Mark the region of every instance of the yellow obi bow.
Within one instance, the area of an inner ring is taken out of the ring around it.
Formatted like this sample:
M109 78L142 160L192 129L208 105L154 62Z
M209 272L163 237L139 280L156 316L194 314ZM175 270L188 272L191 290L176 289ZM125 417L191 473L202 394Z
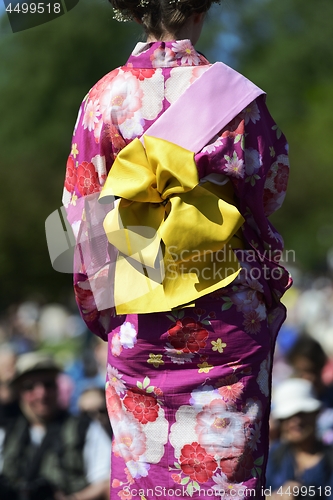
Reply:
M241 269L232 248L241 248L242 242L235 234L245 221L233 203L233 191L230 181L224 187L207 182L200 186L193 152L162 139L144 136L144 148L139 139L135 139L120 152L113 165L100 195L100 201L105 202L109 196L122 197L115 202L115 208L108 213L104 221L104 229L110 243L119 250L115 271L114 297L117 314L144 313L166 311L187 304L232 282Z

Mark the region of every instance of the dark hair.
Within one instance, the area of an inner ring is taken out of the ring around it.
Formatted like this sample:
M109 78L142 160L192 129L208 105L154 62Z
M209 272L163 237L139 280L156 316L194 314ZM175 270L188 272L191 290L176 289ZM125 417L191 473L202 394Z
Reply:
M153 35L159 39L165 31L175 34L182 28L188 18L195 13L202 13L208 11L213 2L219 2L219 0L108 0L116 12L127 18L140 20L147 34Z
M325 365L327 360L327 356L319 343L314 339L306 334L302 334L295 343L287 354L286 359L289 364L293 365L295 360L299 357L303 357L307 358L312 361L314 365L317 372L320 372Z

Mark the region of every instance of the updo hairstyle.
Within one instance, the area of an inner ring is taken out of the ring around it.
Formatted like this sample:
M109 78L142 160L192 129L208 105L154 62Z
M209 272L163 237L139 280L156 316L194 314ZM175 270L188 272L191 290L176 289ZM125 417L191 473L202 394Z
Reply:
M176 34L183 26L191 15L195 13L200 13L208 11L213 2L219 2L219 0L109 0L115 12L115 20L123 21L136 19L141 22L147 35L153 35L158 39L162 37L165 32Z

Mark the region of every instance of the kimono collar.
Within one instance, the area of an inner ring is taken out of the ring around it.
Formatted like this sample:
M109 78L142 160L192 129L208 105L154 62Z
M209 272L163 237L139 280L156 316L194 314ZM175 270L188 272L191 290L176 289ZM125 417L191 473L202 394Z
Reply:
M209 61L202 55L195 50L190 40L186 39L185 40L175 41L164 41L138 43L132 53L125 66L129 67L146 68L172 67L183 66L196 66L209 64Z

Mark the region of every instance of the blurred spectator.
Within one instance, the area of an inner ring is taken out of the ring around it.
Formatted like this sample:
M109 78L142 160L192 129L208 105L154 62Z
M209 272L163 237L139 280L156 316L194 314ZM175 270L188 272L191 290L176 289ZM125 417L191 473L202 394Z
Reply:
M37 349L41 343L50 345L54 344L58 344L69 339L75 339L86 333L86 327L81 317L77 313L72 314L67 306L56 303L47 304L42 296L36 300L30 300L17 304L12 304L3 316L0 311L0 342L9 342L14 346L15 350L19 355Z
M40 341L50 344L55 344L69 338L73 338L83 334L86 328L82 320L78 314L72 315L67 308L60 304L45 304L40 310L39 320L38 323L39 337Z
M39 303L35 301L25 301L18 306L16 313L16 322L17 328L25 332L27 335L36 340L38 340L38 321L40 309Z
M301 334L288 352L286 358L287 362L291 365L295 376L308 380L313 384L316 394L326 407L333 407L333 388L324 385L322 377L322 373L328 359L321 345L314 339L304 334Z
M2 450L7 428L13 419L17 417L20 413L20 411L15 392L10 384L15 374L16 354L9 344L3 344L0 348L0 472L2 468Z
M9 344L4 344L0 346L0 404L5 405L12 402L15 398L15 395L11 386L11 382L13 378L15 373L16 359L16 353Z
M78 400L78 406L81 414L86 414L91 418L100 422L106 432L112 437L112 431L107 411L105 397L105 389L101 387L96 387L92 386L91 388L88 388L81 393Z
M81 359L76 359L73 364L66 369L66 374L70 376L74 384L74 388L70 404L70 411L75 414L77 414L79 410L78 405L78 398L81 393L92 387L101 387L105 388L107 356L107 343L95 336L89 333L87 345L82 355Z
M292 313L299 329L306 331L309 335L317 340L329 355L333 357L333 282L326 277L320 277L316 279L312 277L308 282L306 286L299 296Z
M31 301L27 301L18 305L14 305L9 308L6 327L8 331L10 341L15 347L16 352L20 354L34 349L38 341L38 327L39 307L38 303Z
M272 446L270 451L266 476L266 487L272 489L272 500L301 497L307 499L333 498L333 447L324 445L316 436L316 420L322 403L317 397L310 381L298 378L294 378L281 382L273 393L272 410L273 417L280 422L280 440Z
M323 408L317 420L317 428L320 438L327 444L333 444L333 385L328 386L324 384L322 375L324 368L327 364L328 359L326 354L320 344L314 339L302 333L288 353L286 359L292 368L295 376L301 378L308 380L312 383L317 397L323 404Z
M57 377L60 371L59 367L50 356L37 352L32 352L19 357L16 366L16 372L13 382L18 392L22 413L7 430L3 451L3 466L0 484L5 492L1 498L12 500L74 500L109 500L109 479L111 440L98 422L93 422L86 416L78 418L59 408L58 398Z

